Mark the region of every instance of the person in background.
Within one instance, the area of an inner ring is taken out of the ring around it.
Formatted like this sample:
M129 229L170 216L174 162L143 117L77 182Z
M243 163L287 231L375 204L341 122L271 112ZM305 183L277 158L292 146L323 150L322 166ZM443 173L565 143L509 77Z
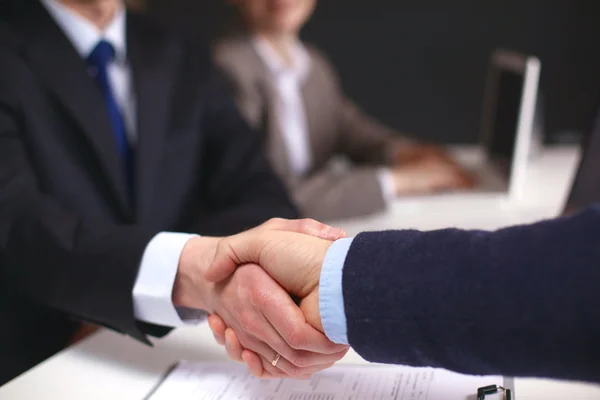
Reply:
M410 140L366 115L344 95L336 72L323 54L299 39L299 32L314 10L317 0L228 0L235 8L243 29L237 34L227 36L215 44L215 60L234 84L239 108L251 125L264 131L267 154L276 171L286 184L294 200L306 216L327 220L358 216L383 210L389 201L399 196L468 187L471 181L450 159L442 150L429 145L422 145ZM336 155L343 155L351 161L351 166L345 169L332 162Z

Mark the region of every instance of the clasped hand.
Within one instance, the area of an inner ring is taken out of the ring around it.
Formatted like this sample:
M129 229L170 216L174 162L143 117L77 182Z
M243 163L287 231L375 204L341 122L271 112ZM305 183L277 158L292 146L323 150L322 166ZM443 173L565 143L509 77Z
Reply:
M324 335L319 313L318 290L321 265L331 242L343 236L344 232L312 220L291 221L275 219L247 232L224 238L201 237L190 240L183 251L173 293L173 300L176 305L206 310L210 314L209 323L217 341L226 346L229 357L247 364L252 374L259 377L290 377L302 379L331 366L346 354L348 346L334 344ZM291 297L298 299L298 305Z

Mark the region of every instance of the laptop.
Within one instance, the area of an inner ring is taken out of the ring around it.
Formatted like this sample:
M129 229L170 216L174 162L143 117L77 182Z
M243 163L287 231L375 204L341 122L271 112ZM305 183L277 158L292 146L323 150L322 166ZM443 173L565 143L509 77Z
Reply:
M457 191L442 193L437 195L447 200L448 196L464 199L497 197L504 200L518 199L524 188L528 162L540 140L540 135L537 129L538 90L541 65L536 57L506 50L497 50L491 56L486 84L484 90L483 109L481 118L480 145L477 152L467 159L461 158L461 154L455 154L458 163L475 177L477 184L476 188L466 191Z
M468 228L474 228L485 226L490 228L499 227L528 222L533 222L529 213L515 205L504 202L484 201L480 202L474 201L449 201L447 197L444 201L438 201L434 199L425 205L421 204L421 210L427 210L427 214L435 213L437 218L431 220L431 228L440 228L446 226L454 226L457 220L461 222L461 227ZM565 204L561 215L568 215L581 210L595 203L600 203L600 100L591 119L590 127L582 143L581 157ZM421 222L425 218L417 212L415 218L420 221L418 226L428 228Z

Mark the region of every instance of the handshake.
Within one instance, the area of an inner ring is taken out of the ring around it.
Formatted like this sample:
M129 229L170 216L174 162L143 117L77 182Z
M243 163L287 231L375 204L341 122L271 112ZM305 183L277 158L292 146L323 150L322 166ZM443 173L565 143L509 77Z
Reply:
M226 347L229 357L237 361L245 362L254 376L265 378L291 377L303 379L331 366L346 354L348 346L333 343L325 336L319 310L319 287L321 267L332 241L346 236L343 231L312 220L288 220L274 219L258 227L240 234L224 238L204 237L193 238L186 245L182 253L173 290L173 302L176 306L208 311L209 323L217 341Z
M365 360L381 363L438 367L475 375L537 376L598 381L597 334L600 330L598 305L600 210L593 207L587 211L569 217L522 226L509 227L493 232L447 229L424 232L412 230L361 233L350 242L342 231L311 220L291 221L273 220L255 229L227 238L200 237L189 240L182 253L173 292L173 304L208 311L210 325L218 342L225 345L230 358L246 363L254 376L304 378L330 366L346 354L349 342Z

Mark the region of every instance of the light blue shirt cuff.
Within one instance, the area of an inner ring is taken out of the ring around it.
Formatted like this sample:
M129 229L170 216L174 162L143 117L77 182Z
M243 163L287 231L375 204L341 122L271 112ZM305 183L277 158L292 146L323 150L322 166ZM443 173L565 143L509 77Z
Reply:
M348 345L346 318L345 314L342 284L343 269L347 254L354 238L346 238L338 240L331 245L326 255L323 263L320 277L319 294L319 305L322 324L326 335L333 343Z

